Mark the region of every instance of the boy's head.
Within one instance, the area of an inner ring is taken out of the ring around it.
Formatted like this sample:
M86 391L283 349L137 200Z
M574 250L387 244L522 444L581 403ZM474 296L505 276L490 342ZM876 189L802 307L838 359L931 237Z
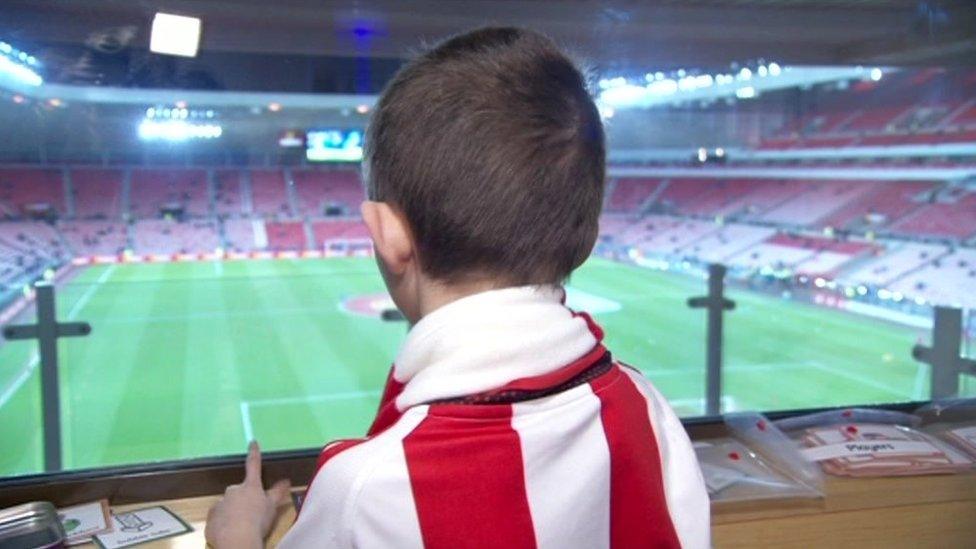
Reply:
M486 28L449 39L407 64L386 87L375 108L366 135L364 169L369 201L363 205L363 215L373 237L382 271L395 300L403 293L413 291L421 283L449 286L478 285L488 287L560 283L587 258L597 237L605 174L605 147L602 123L579 69L550 39L534 32L513 28Z

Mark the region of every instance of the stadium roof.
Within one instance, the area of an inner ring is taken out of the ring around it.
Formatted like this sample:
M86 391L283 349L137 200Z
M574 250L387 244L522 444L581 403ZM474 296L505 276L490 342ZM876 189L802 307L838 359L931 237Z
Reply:
M578 51L602 71L663 70L681 67L718 68L763 57L790 64L926 64L960 62L976 52L976 10L965 0L922 3L912 0L752 0L576 1L526 0L415 1L375 0L367 3L312 0L217 0L149 2L122 0L6 0L0 10L0 38L28 48L47 62L48 80L145 87L339 93L373 93L417 45L484 24L517 24L545 31ZM149 25L158 5L170 11L203 19L201 55L194 59L169 59L167 64L148 53Z

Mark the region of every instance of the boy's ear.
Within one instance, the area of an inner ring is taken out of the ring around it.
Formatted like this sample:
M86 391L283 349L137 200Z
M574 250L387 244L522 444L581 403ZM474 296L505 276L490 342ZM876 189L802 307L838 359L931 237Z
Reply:
M396 210L385 202L369 201L364 201L361 206L361 214L373 241L375 250L382 260L386 268L392 274L399 275L404 273L415 257L413 241L410 230L405 218Z

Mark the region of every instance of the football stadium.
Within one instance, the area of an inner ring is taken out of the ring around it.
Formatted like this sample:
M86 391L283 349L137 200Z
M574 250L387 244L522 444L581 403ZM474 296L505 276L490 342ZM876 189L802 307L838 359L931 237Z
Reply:
M565 305L595 319L614 358L648 377L686 425L711 425L723 414L761 412L776 419L814 410L858 407L905 412L944 398L976 398L976 215L976 55L971 39L976 13L966 2L719 1L607 3L512 2L508 16L496 1L426 6L428 20L393 1L362 9L350 3L283 2L278 14L256 2L147 3L11 2L0 7L0 329L0 496L4 477L17 489L68 473L99 478L237 462L251 440L281 459L313 459L330 440L363 438L377 414L387 379L410 327L386 290L359 205L366 199L362 149L381 90L419 46L488 22L538 27L583 60L607 138L606 184L595 249L565 283ZM53 27L41 21L47 8L60 15Z

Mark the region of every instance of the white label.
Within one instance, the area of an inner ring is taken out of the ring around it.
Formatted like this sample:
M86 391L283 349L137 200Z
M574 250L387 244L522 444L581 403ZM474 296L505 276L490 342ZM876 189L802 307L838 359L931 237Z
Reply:
M190 527L164 507L158 506L113 515L114 532L95 536L95 540L99 546L105 549L116 549L182 534L192 531Z
M821 461L830 459L859 456L930 456L934 454L942 455L941 451L930 443L922 441L888 440L890 441L854 441L830 444L824 446L802 449L801 453L810 461Z

